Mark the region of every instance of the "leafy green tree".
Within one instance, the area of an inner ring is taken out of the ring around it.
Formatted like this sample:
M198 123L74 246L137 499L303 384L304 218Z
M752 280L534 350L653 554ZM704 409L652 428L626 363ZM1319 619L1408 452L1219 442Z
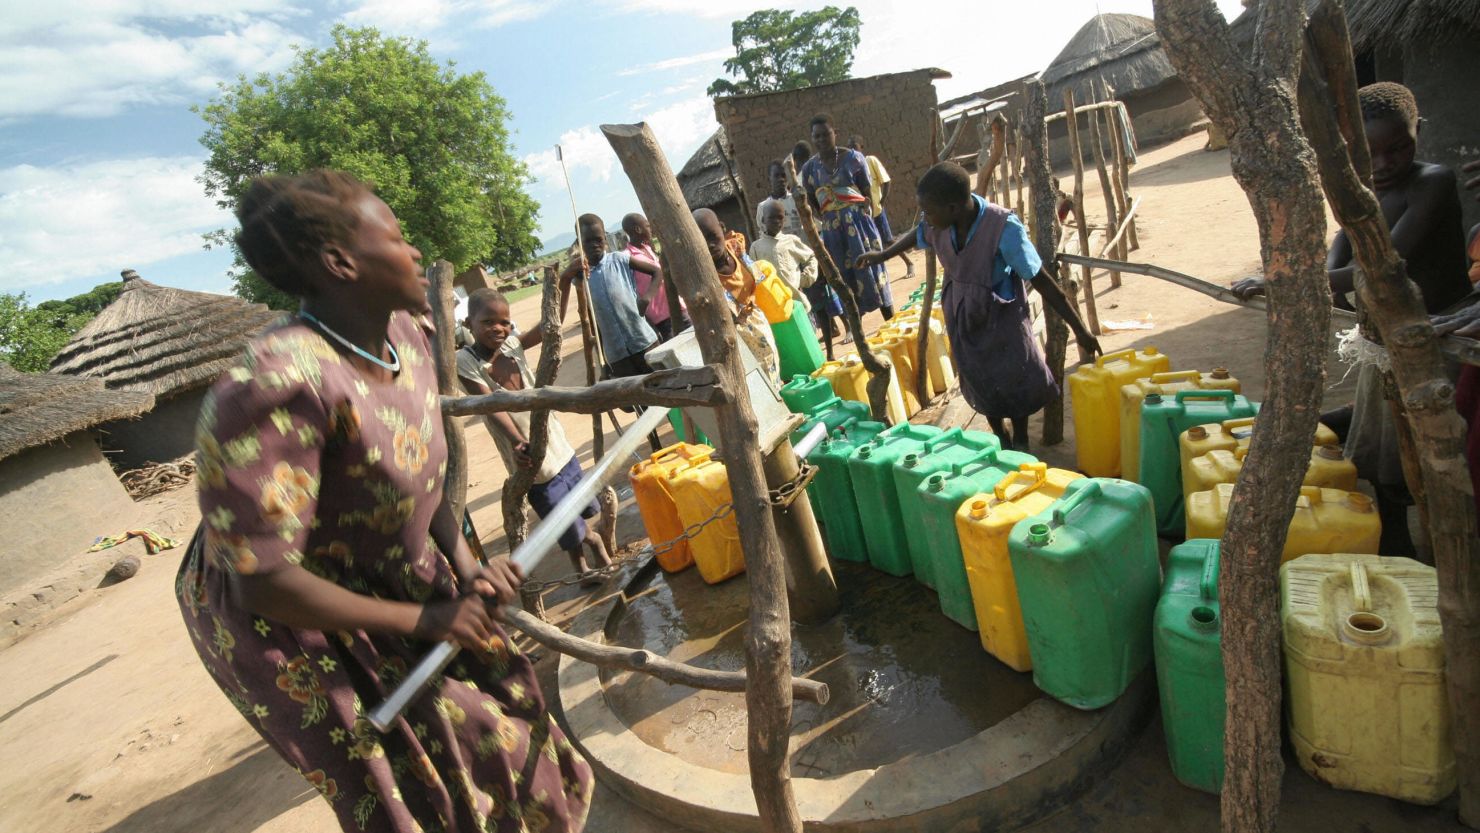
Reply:
M746 18L732 23L732 42L737 54L725 61L725 71L740 80L717 79L707 88L710 96L782 91L846 80L850 74L854 51L859 43L860 15L855 7L841 8L827 6L820 10L796 13L771 9L754 12Z
M39 312L51 316L56 326L63 326L75 316L82 316L85 320L89 320L118 298L124 285L121 280L98 285L89 291L67 299L41 302L34 308Z
M44 372L49 368L51 361L70 339L96 313L75 313L58 317L58 313L37 307L31 307L24 293L0 293L0 360L17 370L28 372Z
M200 140L210 153L201 182L222 208L233 209L256 175L297 172L323 167L343 170L374 183L378 194L396 212L408 240L421 250L427 263L443 258L462 268L478 261L499 270L523 264L541 245L534 234L537 205L526 193L529 171L511 152L508 109L481 73L461 74L431 58L425 42L381 36L376 30L335 26L328 48L299 50L293 66L281 75L240 78L200 111L208 127ZM241 297L285 309L297 302L269 286L242 263L239 251L234 286ZM231 233L224 229L207 236L212 244L231 245Z

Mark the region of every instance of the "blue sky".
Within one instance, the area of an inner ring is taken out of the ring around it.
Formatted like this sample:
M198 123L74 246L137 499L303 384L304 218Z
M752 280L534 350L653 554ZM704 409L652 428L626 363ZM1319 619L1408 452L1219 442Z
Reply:
M648 121L676 170L717 125L704 91L731 52L729 23L758 8L817 8L821 3L747 3L730 0L611 0L603 4L557 0L82 0L16 0L0 16L0 291L25 291L33 301L76 295L130 267L157 283L209 291L229 292L229 253L202 250L202 233L232 224L200 188L202 122L189 108L210 101L220 81L245 73L281 71L291 63L294 45L323 46L333 24L373 25L385 33L426 39L434 56L486 74L513 114L515 152L536 176L530 190L541 205L540 238L561 234L571 225L570 208L552 146L562 143L580 210L615 216L636 208L635 197L597 127L600 123ZM1078 27L1097 11L1151 14L1151 0L1081 0L904 2L860 0L863 25L853 73L858 76L938 65L955 76L936 85L942 100L1044 68ZM1230 20L1240 11L1240 0L1215 0Z

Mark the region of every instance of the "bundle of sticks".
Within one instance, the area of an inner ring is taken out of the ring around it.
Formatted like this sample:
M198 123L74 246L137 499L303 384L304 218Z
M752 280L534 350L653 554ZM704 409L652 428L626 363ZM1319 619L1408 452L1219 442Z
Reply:
M171 462L154 464L124 472L119 478L129 495L135 500L141 500L163 492L177 488L188 483L195 471L195 464L192 457L184 457Z

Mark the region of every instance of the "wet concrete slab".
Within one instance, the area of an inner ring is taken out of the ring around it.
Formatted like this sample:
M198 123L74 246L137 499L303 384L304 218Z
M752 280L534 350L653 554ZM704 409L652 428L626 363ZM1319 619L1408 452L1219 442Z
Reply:
M829 684L832 698L826 706L797 702L793 719L793 774L800 777L823 778L862 769L870 769L940 750L975 736L1041 697L1029 674L1012 671L983 651L978 636L942 616L935 594L909 578L894 578L863 565L834 561L843 612L821 627L793 627L793 672ZM607 625L609 643L646 649L669 658L719 670L743 669L748 586L744 576L710 587L692 569L674 575L657 574L644 589L630 588L625 612ZM730 773L747 773L744 695L692 690L627 671L601 672L608 707L643 742L693 765Z

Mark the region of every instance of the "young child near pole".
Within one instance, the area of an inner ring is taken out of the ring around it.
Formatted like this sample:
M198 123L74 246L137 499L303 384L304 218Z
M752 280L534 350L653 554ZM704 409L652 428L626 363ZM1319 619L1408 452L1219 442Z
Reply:
M1005 448L1028 451L1028 418L1042 408L1059 390L1034 335L1026 298L1029 286L1038 291L1046 305L1066 321L1076 337L1082 356L1098 355L1101 349L1057 284L1047 274L1022 222L1013 213L972 193L969 174L957 164L945 161L930 168L919 181L916 193L922 216L915 229L899 236L887 250L859 255L855 268L863 269L916 248L934 249L948 277L943 288L942 307L964 398L973 409L985 415Z
M503 294L487 288L475 290L469 297L467 325L473 334L473 343L457 352L457 373L464 388L472 395L488 394L494 389L519 390L534 387L534 378L523 351L543 341L541 328L519 333L510 319L509 303ZM582 468L557 418L552 414L548 422L546 454L526 498L541 519L550 513L559 501L581 481ZM533 467L529 456L530 420L528 413L490 413L484 420L508 472ZM559 543L578 572L612 563L601 536L585 522L597 516L600 510L594 499L583 509L579 518L560 535ZM583 545L593 558L590 566L582 552Z

